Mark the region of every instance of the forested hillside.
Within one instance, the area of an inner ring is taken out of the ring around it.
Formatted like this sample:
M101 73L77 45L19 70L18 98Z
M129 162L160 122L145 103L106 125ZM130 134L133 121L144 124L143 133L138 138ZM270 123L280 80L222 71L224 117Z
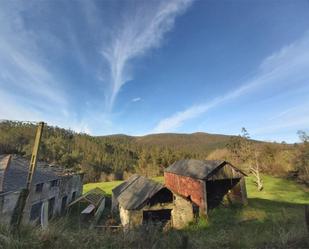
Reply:
M58 164L70 168L81 169L86 173L85 180L90 181L121 179L132 173L137 173L151 177L161 175L165 167L177 160L183 158L212 159L227 159L247 171L253 155L259 154L254 160L260 163L262 172L277 174L287 174L291 171L297 172L307 161L300 161L302 155L307 155L307 143L304 139L303 144L288 145L284 144L259 142L250 140L251 146L250 151L244 142L246 138L239 136L229 136L203 133L183 134L157 134L137 137L122 135L115 135L95 137L55 127L45 126L40 151L40 159L53 164ZM30 123L3 121L0 125L0 154L9 153L21 154L27 157L31 156L32 145L37 127Z

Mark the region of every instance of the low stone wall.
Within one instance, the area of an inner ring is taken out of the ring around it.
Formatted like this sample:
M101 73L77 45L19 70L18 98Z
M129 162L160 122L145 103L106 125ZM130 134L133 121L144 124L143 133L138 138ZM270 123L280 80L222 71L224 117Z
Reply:
M122 207L119 207L119 212L122 226L126 229L128 228L132 228L137 226L142 225L143 221L143 209L137 210L127 210Z
M188 225L189 222L193 221L194 217L192 203L188 200L178 195L174 195L175 197L173 203L167 203L161 204L159 203L153 206L145 206L144 208L137 210L127 210L120 206L119 208L119 212L122 226L126 229L136 227L143 224L143 212L146 211L163 210L168 209L172 210L171 213L171 221L172 227L177 228L175 229L180 229Z
M193 221L194 217L192 203L181 196L175 195L174 206L172 210L172 226L177 229L180 229L188 225L189 222Z

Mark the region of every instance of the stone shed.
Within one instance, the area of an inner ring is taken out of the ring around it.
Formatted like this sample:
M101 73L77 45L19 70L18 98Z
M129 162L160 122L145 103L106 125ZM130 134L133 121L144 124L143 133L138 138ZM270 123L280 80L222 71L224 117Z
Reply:
M165 169L164 176L165 186L175 193L191 200L198 208L201 215L207 215L208 210L218 206L222 201L225 195L228 199L231 203L237 203L247 204L247 196L245 182L245 178L246 174L228 162L216 160L206 160L184 159L176 162L167 168Z
M83 186L82 184L83 174L67 171L62 167L56 166L52 166L42 162L38 162L36 170L34 175L32 184L25 208L23 218L23 223L35 223L40 222L42 208L43 204L48 206L48 215L50 219L55 215L64 213L68 203L74 200L81 195ZM6 223L10 223L20 194L21 190L26 187L26 182L29 165L29 160L17 155L0 155L0 221Z
M192 203L179 195L175 194L163 185L154 181L138 175L133 175L127 180L112 190L112 204L114 209L119 207L119 212L122 225L125 228L130 228L151 222L159 222L164 225L168 223L175 228L181 228L187 225L194 217Z

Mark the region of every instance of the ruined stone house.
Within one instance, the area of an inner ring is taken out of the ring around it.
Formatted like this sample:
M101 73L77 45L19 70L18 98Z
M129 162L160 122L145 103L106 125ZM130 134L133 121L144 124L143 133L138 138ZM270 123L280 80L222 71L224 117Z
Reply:
M159 222L163 224L169 223L173 228L181 228L188 224L188 222L192 221L194 217L192 203L187 199L175 194L163 185L154 181L138 175L133 175L127 180L112 190L112 202L113 208L119 208L120 219L123 227L130 228L151 222Z
M70 172L59 166L52 166L42 162L38 162L36 170L34 175L32 184L25 208L23 218L23 223L35 223L40 221L42 207L43 203L48 203L48 214L49 218L64 212L67 204L74 200L81 195L83 186L82 184L83 174ZM29 165L29 161L22 157L17 155L0 155L0 222L10 223L20 194L21 189L25 188Z
M244 176L247 175L228 162L215 160L204 160L184 159L176 162L167 168L165 169L164 176L165 186L175 193L191 200L196 205L199 210L199 213L203 215L207 215L208 210L218 206L222 201L225 195L230 202L234 203L238 202L244 204L247 202L247 196Z

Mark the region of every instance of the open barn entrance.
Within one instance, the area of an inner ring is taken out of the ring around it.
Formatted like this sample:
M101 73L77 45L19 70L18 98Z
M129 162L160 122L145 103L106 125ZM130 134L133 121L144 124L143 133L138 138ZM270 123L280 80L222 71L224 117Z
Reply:
M162 209L160 210L153 210L143 211L143 224L152 223L161 223L162 225L166 224L170 219L171 221L171 209Z
M235 179L213 180L209 181L206 182L207 198L207 205L209 209L211 209L217 207L223 201L223 197L240 181L240 177Z
M149 201L149 205L151 206L155 205L159 203L172 203L173 201L173 195L171 191L166 188L163 188L154 195Z

